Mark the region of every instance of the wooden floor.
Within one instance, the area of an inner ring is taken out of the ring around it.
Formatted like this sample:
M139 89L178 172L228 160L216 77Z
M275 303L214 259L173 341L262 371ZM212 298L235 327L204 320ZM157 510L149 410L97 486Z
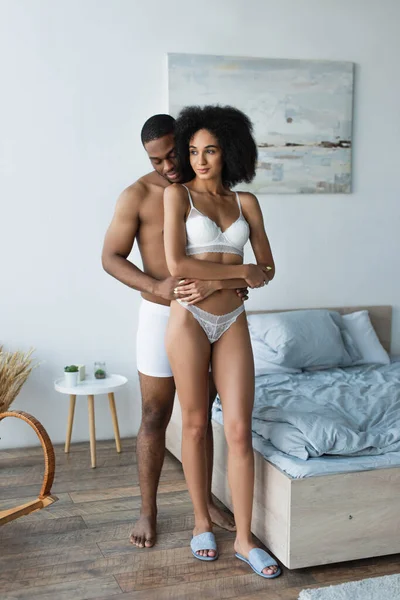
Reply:
M273 580L265 580L255 575L248 566L233 557L233 534L215 528L221 558L211 563L200 562L192 557L189 546L193 524L192 510L180 463L168 454L163 470L159 493L159 534L156 546L147 550L133 548L128 541L132 525L139 513L140 502L134 440L123 440L121 454L117 455L113 442L98 442L97 469L91 469L88 443L72 445L70 455L65 455L61 446L56 447L56 479L52 490L60 499L54 505L4 526L0 530L0 600L76 600L93 599L138 600L223 599L232 598L244 600L296 600L301 590L307 587L316 587L385 574L400 573L400 555L293 571L283 570L283 576ZM0 508L8 508L37 496L42 472L41 448L0 451Z

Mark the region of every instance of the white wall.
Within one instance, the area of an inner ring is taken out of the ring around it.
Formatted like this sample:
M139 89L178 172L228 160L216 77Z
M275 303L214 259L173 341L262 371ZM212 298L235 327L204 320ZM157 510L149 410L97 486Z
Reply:
M33 413L47 428L54 442L64 441L68 399L54 392L51 385L66 363L105 360L112 371L127 374L130 387L116 397L122 436L136 433L141 409L135 365L135 336L139 295L113 280L101 270L100 255L103 237L119 191L150 168L139 140L140 127L149 115L167 110L166 79L166 55L167 51L291 58L345 60L357 63L356 78L354 145L354 194L343 196L265 196L260 198L277 265L277 278L267 290L252 293L248 308L307 307L329 305L394 304L394 350L400 352L399 228L400 224L399 180L400 82L398 75L400 4L397 0L206 0L199 3L177 0L171 2L123 0L0 0L0 206L0 341L11 349L34 346L41 366L34 372L14 406ZM24 427L7 421L0 425L0 448L35 443ZM106 400L97 399L97 438L113 437ZM80 398L75 419L74 440L88 439L86 402Z

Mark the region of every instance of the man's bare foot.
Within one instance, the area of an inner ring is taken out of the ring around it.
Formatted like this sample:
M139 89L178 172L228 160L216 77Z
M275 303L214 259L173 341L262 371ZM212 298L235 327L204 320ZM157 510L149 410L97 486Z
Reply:
M155 543L156 539L156 516L149 516L141 515L137 522L136 522L131 534L130 538L130 542L134 545L139 548L148 548L152 547Z
M235 523L233 517L228 514L219 508L212 502L208 507L209 514L212 522L220 527L229 531L236 531Z
M235 552L239 554L248 560L249 552L254 548L259 547L251 541L252 540L240 543L236 538L234 545ZM263 569L262 573L266 575L273 575L277 572L278 568L277 566L271 566Z

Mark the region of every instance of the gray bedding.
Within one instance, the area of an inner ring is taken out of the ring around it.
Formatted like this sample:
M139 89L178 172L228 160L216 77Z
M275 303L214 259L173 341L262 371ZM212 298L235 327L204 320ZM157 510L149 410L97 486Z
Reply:
M393 362L389 365L371 365L323 370L290 375L282 374L265 375L256 378L256 390L253 422L254 446L268 458L276 452L284 457L293 458L296 464L321 457L374 457L387 454L393 458L400 449L400 362ZM217 398L213 416L218 421L222 421L221 406Z

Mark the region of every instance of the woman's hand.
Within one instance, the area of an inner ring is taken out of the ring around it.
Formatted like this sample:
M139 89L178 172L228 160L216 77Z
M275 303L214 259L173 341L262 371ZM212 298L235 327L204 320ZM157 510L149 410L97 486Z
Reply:
M269 281L267 272L269 267L262 267L258 265L252 264L246 264L245 267L245 276L244 278L250 288L258 288L266 285Z
M208 297L221 288L221 282L216 280L209 281L186 279L180 280L178 285L174 290L175 298L183 301L188 304L195 304Z

